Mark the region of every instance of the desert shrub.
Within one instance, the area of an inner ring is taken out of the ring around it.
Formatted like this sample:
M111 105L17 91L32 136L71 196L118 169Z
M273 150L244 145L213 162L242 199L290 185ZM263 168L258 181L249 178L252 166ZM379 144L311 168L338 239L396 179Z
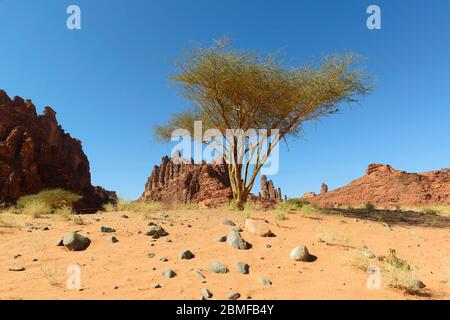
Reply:
M405 293L414 295L421 294L425 286L421 281L416 278L413 267L409 263L404 260L398 258L394 249L390 249L390 253L386 259L387 265L385 274L386 274L385 280L388 286L395 289L398 289L405 292Z
M24 208L31 205L32 206L37 204L35 203L42 203L46 205L52 209L50 210L55 210L59 208L66 207L73 207L73 204L80 200L82 198L81 196L69 191L61 189L48 189L40 192L36 194L24 196L20 198L17 202L17 208Z
M128 201L121 199L120 198L115 206L114 206L112 211L125 211L139 213L147 213L157 211L162 209L161 203L155 202L133 201Z
M439 210L434 208L425 208L421 210L423 211L422 212L427 215L433 216L437 216L439 214Z
M53 213L61 218L66 220L70 220L72 215L74 214L73 208L68 206L62 206L64 207L57 208Z
M172 204L173 211L174 210L197 210L200 208L198 204L196 203L184 203L179 202Z
M365 204L364 208L369 211L371 211L375 210L375 205L373 205L373 204L369 202L370 203Z
M51 214L52 212L52 208L45 202L39 199L31 199L21 204L20 212L26 215L29 215L34 218L38 218L42 216L42 215Z
M281 206L289 210L299 210L306 206L311 204L306 200L297 198L293 198L295 199L290 199L286 201L280 203Z
M351 262L353 266L365 272L366 272L371 264L371 262L369 258L365 256L361 253L361 250L355 250L355 251L352 257L352 261Z
M275 220L279 221L286 220L286 216L284 212L279 210L276 210L272 212L273 215Z

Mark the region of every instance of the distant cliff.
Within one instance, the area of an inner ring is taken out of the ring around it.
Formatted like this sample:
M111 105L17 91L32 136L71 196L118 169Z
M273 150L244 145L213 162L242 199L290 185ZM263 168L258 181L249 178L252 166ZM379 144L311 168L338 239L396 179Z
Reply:
M365 175L346 186L333 191L323 192L319 195L307 194L309 200L323 207L330 207L338 205L363 205L370 203L379 206L395 206L399 205L414 206L442 205L450 204L450 169L446 169L422 173L408 173L404 171L397 170L388 165L377 164L373 164L369 166Z

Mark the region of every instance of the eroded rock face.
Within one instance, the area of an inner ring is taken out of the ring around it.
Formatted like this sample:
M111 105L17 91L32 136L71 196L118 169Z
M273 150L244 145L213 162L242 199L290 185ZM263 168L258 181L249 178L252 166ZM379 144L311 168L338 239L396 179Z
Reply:
M259 196L263 201L270 201L281 202L282 200L281 188L276 189L272 180L268 180L266 176L264 175L262 176L261 177L261 190Z
M90 169L88 160L82 149L81 142L67 134L58 123L56 119L56 113L51 107L45 107L43 115L38 115L31 100L24 100L19 97L9 98L5 91L0 90L0 202L13 203L20 197L24 195L37 193L45 189L61 188L72 191L84 197L77 205L77 209L91 209L96 212L103 204L116 199L115 194L100 187L95 187L91 185Z
M141 200L148 201L159 201L169 203L179 202L182 203L199 203L207 207L229 202L232 198L232 192L228 174L227 166L219 161L213 164L194 164L194 162L183 159L177 153L172 159L167 156L163 158L160 166L155 166L146 184Z
M366 175L352 182L348 185L339 189L325 193L308 199L322 207L333 207L339 205L349 205L356 206L370 203L376 206L395 206L399 205L414 206L421 206L445 204L450 203L450 169L421 173L408 173L404 171L397 170L388 165L376 164L371 164L367 170Z

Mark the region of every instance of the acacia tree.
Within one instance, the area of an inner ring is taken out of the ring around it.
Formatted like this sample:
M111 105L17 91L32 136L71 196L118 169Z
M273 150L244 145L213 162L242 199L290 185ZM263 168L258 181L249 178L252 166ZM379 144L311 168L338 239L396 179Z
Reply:
M178 71L173 77L174 82L180 86L186 98L194 103L193 108L184 112L173 114L167 124L156 127L156 135L165 140L170 140L173 131L180 128L188 130L194 139L194 121L202 121L203 129L217 129L226 140L222 148L217 148L227 165L235 203L239 209L243 209L259 172L279 142L300 134L304 123L338 112L340 104L357 102L370 91L370 81L365 72L356 67L358 57L350 53L323 57L319 63L297 68L288 67L274 55L263 56L253 53L235 49L222 42L217 42L214 46L207 48L198 47L187 52L184 59L177 63ZM231 129L241 132L249 132L255 128L268 130L267 137L246 140L241 144L238 134L230 138L226 131ZM267 148L261 148L264 143Z

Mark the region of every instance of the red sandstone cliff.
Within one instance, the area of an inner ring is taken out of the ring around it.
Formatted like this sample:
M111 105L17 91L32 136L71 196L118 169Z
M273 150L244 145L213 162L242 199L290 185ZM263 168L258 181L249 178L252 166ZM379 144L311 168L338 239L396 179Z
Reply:
M24 100L19 97L9 98L5 91L0 90L0 202L13 202L23 195L38 193L44 189L61 188L72 191L84 197L77 205L78 209L88 209L97 210L105 203L115 198L115 194L100 187L91 186L91 178L88 160L82 149L81 142L67 134L57 122L55 111L49 107L45 108L43 115L38 115L31 100Z
M446 204L450 204L450 169L446 169L423 173L408 173L404 171L397 170L388 165L373 164L368 167L366 175L337 190L325 192L318 196L312 196L307 199L323 207L332 207L338 205L351 205L356 206L371 203L378 206L395 206L399 205L420 206Z

